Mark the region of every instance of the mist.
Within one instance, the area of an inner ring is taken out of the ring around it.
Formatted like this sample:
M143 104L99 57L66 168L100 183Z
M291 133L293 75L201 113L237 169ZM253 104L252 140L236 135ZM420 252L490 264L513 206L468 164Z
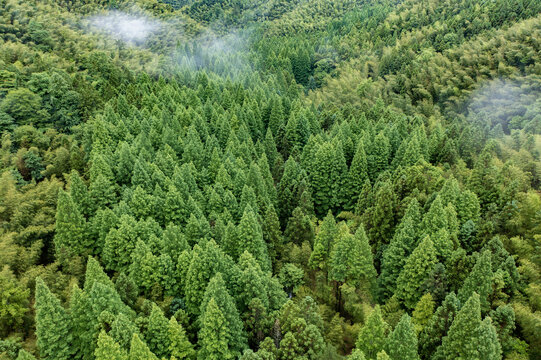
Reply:
M133 14L117 11L113 11L106 14L93 16L89 19L91 30L103 32L115 39L123 41L127 43L139 45L145 42L149 37L162 29L164 24L158 20L152 18L141 14Z
M195 71L204 70L234 79L253 70L249 57L249 36L247 33L233 32L222 36L218 36L210 32L206 32L188 43L183 44L174 51L171 57L171 65L178 70L182 70Z
M541 94L535 84L525 77L511 79L499 78L486 83L473 93L468 108L469 117L488 124L491 128L500 124L504 132L507 133L513 128L520 128L526 121L530 120L528 114L528 108L534 105Z

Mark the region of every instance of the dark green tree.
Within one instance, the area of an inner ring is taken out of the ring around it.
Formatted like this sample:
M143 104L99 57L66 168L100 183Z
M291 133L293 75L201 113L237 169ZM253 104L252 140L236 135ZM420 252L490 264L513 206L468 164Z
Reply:
M397 287L396 294L404 303L410 309L414 308L417 302L422 297L422 285L431 273L433 268L437 261L436 255L436 251L429 236L426 236L419 244L408 258L397 280Z
M36 278L36 285L35 305L36 309L36 326L37 344L41 358L55 360L70 359L73 355L72 341L73 343L72 323L69 315L55 295L51 293L49 289L41 278Z

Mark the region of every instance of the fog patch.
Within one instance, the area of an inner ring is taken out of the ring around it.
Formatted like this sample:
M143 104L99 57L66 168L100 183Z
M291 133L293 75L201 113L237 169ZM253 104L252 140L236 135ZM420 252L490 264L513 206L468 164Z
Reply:
M197 71L204 70L208 72L213 72L219 75L235 78L254 69L250 60L249 43L249 34L245 33L235 32L220 36L216 36L210 32L206 32L195 39L180 46L175 50L171 57L171 66L181 71Z
M105 14L92 16L89 20L90 30L105 33L114 39L123 41L130 44L140 45L144 43L149 37L162 29L164 24L158 20L142 14L128 13L117 11L112 11Z
M472 120L483 123L491 128L498 126L507 134L513 129L519 129L526 125L527 121L531 120L529 110L532 106L536 106L536 101L540 98L541 92L538 86L534 80L527 77L512 79L505 79L499 78L486 83L477 90L473 92L468 107L468 117Z

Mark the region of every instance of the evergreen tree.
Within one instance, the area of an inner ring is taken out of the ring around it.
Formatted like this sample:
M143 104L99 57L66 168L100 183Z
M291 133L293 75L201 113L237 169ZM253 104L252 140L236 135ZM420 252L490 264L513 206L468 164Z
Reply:
M412 313L413 319L413 323L417 334L421 333L422 331L433 316L434 310L434 302L431 293L427 293L422 296Z
M421 288L423 283L431 273L433 268L436 263L436 251L429 236L426 236L424 240L422 240L406 261L404 267L397 280L397 290L396 294L404 303L409 309L413 308L422 295Z
M367 159L362 139L358 141L357 148L349 169L347 183L348 190L347 193L348 199L347 204L350 211L354 208L358 201L365 182L368 178L367 166Z
M502 359L502 349L498 337L496 329L494 326L490 317L486 317L482 322L478 330L478 344L479 358L482 359L493 360L497 360Z
M121 348L119 344L114 341L104 330L98 336L97 346L95 352L95 360L127 360L128 356L125 350Z
M478 293L473 293L458 313L449 329L447 336L443 338L442 342L441 353L446 358L483 359L501 359L501 347L495 330L488 317L483 323L481 319L480 299Z
M381 273L378 279L378 282L380 286L380 291L384 298L388 297L395 292L397 279L405 264L407 259L415 248L417 237L414 221L411 217L404 216L403 220L397 228L396 232L389 245L383 253L381 268Z
M355 285L367 284L370 290L377 275L373 263L372 252L366 234L362 225L358 228L354 236L350 234L348 226L344 224L338 230L339 234L331 256L330 267L330 278L340 282L350 282Z
M144 336L147 344L151 352L155 354L158 358L169 357L170 355L171 341L169 337L169 323L163 313L163 312L157 305L153 304Z
M138 240L131 255L132 259L129 269L129 276L136 286L148 295L150 292L159 282L160 269L158 259L150 250L146 244L141 240Z
M238 282L239 289L243 289L238 298L239 302L239 310L244 313L251 301L255 298L259 298L266 309L269 309L269 298L267 290L267 286L266 276L253 256L246 250L241 256L238 263L240 271Z
M139 334L139 330L135 323L131 320L129 315L123 313L119 313L115 318L110 326L111 328L109 334L113 339L116 342L125 350L129 350L130 344L132 337L135 333Z
M70 359L73 355L73 350L72 346L73 340L71 319L54 294L52 294L46 284L38 277L36 280L36 292L35 299L36 315L36 326L37 344L41 358L46 359L55 360Z
M93 251L92 244L88 241L89 239L86 235L86 221L82 215L78 205L74 202L69 194L60 189L58 196L58 201L56 217L56 229L54 241L57 254L63 250L76 255L82 255Z
M258 222L255 214L250 206L247 206L242 217L238 227L238 235L240 243L236 251L239 255L244 250L249 251L257 260L264 271L268 271L271 270L271 264L267 249L266 243L264 242L261 227Z
M137 235L136 231L137 223L135 219L128 215L123 215L120 217L118 229L114 228L110 230L106 237L102 257L106 268L117 271L127 270L131 261L131 254L135 247L137 240Z
M321 223L319 230L315 238L314 248L310 256L309 264L313 268L317 268L325 270L327 269L327 262L330 257L331 253L337 233L337 226L334 217L330 211L328 213Z
M207 307L202 315L201 324L201 329L198 336L199 352L198 350L197 358L201 360L213 360L232 359L233 355L230 351L227 340L230 336L230 332L227 326L226 319L213 298L208 301Z
M420 353L423 358L431 358L441 344L442 339L447 333L456 315L460 308L460 302L457 298L454 292L450 292L446 297L442 304L437 309L428 322L421 333L419 335Z
M373 140L369 142L366 150L367 158L367 166L369 178L373 184L377 178L377 175L388 167L391 149L391 147L388 138L381 131Z
M475 291L478 294L481 305L481 310L485 313L488 311L490 306L489 301L489 297L492 291L492 276L493 276L491 262L490 251L484 251L479 257L475 265L465 281L458 293L458 299L463 303L467 301Z
M381 252L384 247L384 245L389 243L392 235L392 230L394 226L394 209L396 198L392 185L389 181L377 182L375 187L376 191L374 199L374 205L370 212L369 222L371 226L369 232L371 241L375 246L375 252L377 253Z
M170 352L172 357L179 360L186 359L190 360L195 359L196 353L193 346L190 342L187 337L184 329L181 324L179 324L175 318L172 316L168 324L168 334L170 342L169 352Z
M208 285L201 303L201 313L203 314L207 306L210 299L214 299L218 307L224 316L226 326L228 331L226 340L230 351L235 357L239 356L247 346L242 322L233 299L227 290L221 273L217 273L210 281Z
M137 334L133 334L131 342L130 349L128 357L129 360L158 360L158 358L150 351L148 347L140 338Z
M408 314L404 314L395 328L388 338L385 345L385 352L389 355L390 359L420 360L417 348L417 336L410 318Z
M266 209L263 218L262 228L263 236L264 240L268 247L269 255L273 263L281 256L283 249L284 242L282 232L281 232L279 219L274 207L271 203Z
M356 348L364 353L367 359L375 359L378 352L383 349L390 329L388 325L383 318L381 312L379 305L378 304L369 316L366 322L360 331L356 343Z
M90 256L88 258L86 270L85 274L84 291L90 292L95 282L101 283L114 289L114 285L107 275L97 260L94 257Z
M77 285L73 286L70 298L70 311L73 327L72 326L73 341L72 345L74 349L76 358L82 358L84 359L93 357L95 346L95 336L97 324L97 320L93 314L91 304L87 293L82 291Z
M330 210L339 209L343 198L343 187L346 174L346 169L345 161L340 145L335 145L331 143L324 143L317 150L311 166L310 177L310 181L314 202L315 208L319 215L324 215Z

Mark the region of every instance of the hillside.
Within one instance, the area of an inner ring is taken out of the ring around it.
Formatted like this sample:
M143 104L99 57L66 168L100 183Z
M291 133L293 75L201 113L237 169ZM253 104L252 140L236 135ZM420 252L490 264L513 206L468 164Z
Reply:
M0 360L68 360L235 359L249 360L390 359L539 359L541 348L541 2L532 0L339 0L132 0L0 0Z

